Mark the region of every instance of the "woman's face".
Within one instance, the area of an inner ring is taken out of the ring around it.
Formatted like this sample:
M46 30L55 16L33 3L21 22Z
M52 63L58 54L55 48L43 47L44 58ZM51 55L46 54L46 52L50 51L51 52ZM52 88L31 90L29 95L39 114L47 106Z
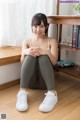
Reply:
M41 36L45 35L45 27L43 21L42 21L40 25L34 25L32 26L32 30L33 34L34 34L39 37L43 37Z

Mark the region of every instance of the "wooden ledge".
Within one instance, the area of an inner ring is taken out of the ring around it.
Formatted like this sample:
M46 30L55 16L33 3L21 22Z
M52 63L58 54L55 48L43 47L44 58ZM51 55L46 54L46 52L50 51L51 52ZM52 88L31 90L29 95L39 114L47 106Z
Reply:
M21 51L21 47L20 46L16 46L14 47L0 47L0 66L8 64L15 63L20 61Z

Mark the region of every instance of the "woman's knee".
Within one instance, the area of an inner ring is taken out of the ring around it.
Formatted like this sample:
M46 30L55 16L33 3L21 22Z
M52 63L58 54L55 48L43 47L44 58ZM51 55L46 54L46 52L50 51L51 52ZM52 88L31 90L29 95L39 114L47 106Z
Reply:
M46 64L46 66L49 61L50 63L50 60L48 56L46 55L42 55L41 57L40 55L38 60L39 64L43 64L42 65Z
M36 61L36 57L34 57L30 55L27 56L26 55L24 61L28 63L35 63Z
M29 66L34 67L35 65L37 60L35 60L37 59L33 57L29 55L30 56L25 56L24 62L22 63L21 70L29 69L31 67Z

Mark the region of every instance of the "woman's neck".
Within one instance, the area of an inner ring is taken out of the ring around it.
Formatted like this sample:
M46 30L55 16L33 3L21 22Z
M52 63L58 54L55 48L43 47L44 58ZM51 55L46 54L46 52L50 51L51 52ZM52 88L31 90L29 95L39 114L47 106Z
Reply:
M37 36L33 36L33 40L37 41L41 41L46 38L48 37L45 36L40 36L42 37Z

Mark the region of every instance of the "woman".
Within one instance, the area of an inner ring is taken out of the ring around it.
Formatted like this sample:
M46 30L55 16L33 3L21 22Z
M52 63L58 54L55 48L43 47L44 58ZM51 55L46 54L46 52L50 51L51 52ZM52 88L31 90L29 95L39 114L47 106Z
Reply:
M47 89L47 91L46 96L41 104L40 103L39 110L43 112L48 112L52 110L56 104L58 100L57 93L55 90L54 73L53 69L53 65L55 65L57 60L58 54L58 45L56 40L51 38L48 38L46 34L47 34L48 28L47 18L45 14L39 13L38 13L33 16L31 25L32 29L33 36L28 40L25 40L22 45L22 49L21 62L22 63L21 72L20 89L17 95L17 99L16 108L18 111L26 111L28 108L27 97L28 93L27 90L28 86L30 88L43 89Z

